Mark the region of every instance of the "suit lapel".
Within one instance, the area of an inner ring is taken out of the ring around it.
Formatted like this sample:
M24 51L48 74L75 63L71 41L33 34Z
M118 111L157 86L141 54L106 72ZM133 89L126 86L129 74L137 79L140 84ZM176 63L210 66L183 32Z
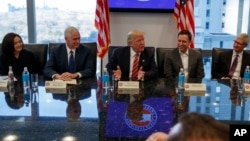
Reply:
M176 60L177 66L178 64L180 68L177 69L183 68L183 66L180 55L178 47L177 47L174 52L174 55ZM178 69L178 71L179 71L179 70Z
M145 53L143 52L141 52L139 60L139 67L138 65L139 69L142 65L143 67L146 61L145 57Z
M191 49L189 49L188 54L189 52L188 57L188 73L190 73L192 67L190 66L192 65L194 60L196 60L195 55Z
M123 62L126 69L129 74L130 66L130 47L128 47L125 49L124 56L121 56L121 57L126 59L121 59L125 61ZM129 60L128 62L126 58L129 58Z
M69 64L68 60L69 62L68 57L68 53L66 47L67 49L66 45L65 43L65 45L62 49L62 54L64 54L62 58L64 61L62 62L68 62L64 64L66 65L65 66L66 70L69 70L69 65L67 64Z

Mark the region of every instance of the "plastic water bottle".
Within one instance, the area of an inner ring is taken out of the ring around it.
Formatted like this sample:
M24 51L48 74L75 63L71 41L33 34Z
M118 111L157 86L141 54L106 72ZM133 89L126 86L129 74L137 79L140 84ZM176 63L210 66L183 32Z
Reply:
M102 79L103 84L102 82L103 85L103 88L108 89L109 87L109 75L107 71L107 68L104 68L103 70Z
M244 76L243 79L244 83L250 83L250 67L248 66L247 65L244 72Z
M30 99L30 75L28 71L27 67L24 67L24 70L22 74L23 88L24 97L24 101L27 107L29 105Z
M27 67L24 67L24 70L22 74L23 88L30 88L30 75L28 71Z
M184 70L183 68L180 68L180 71L178 75L178 88L184 88L185 79L185 75Z

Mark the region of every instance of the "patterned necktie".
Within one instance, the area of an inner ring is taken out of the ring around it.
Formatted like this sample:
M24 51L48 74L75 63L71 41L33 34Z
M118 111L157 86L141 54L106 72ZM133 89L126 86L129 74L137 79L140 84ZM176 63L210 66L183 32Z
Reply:
M229 72L228 76L231 78L232 78L234 72L235 72L238 62L238 53L235 57Z
M69 65L69 72L74 73L75 71L75 63L72 49L70 52Z
M132 71L132 80L137 80L138 72L139 59L139 55L137 52L134 57L134 59Z

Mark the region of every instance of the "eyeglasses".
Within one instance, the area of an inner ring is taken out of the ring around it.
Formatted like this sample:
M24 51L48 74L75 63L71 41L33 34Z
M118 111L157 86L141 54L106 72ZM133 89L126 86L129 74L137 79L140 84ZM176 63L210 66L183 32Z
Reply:
M234 43L241 46L247 45L245 43L241 43L235 40L234 39Z

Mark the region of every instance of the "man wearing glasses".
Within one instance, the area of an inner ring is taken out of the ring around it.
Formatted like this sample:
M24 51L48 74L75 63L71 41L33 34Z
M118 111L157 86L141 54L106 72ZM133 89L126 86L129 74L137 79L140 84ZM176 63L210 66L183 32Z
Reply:
M212 72L215 79L236 79L243 78L245 68L248 64L250 67L250 54L243 50L248 46L249 40L249 35L245 33L242 33L238 35L234 41L233 48L233 50L221 52L218 56L218 58L219 59L215 60L214 69L214 71Z

